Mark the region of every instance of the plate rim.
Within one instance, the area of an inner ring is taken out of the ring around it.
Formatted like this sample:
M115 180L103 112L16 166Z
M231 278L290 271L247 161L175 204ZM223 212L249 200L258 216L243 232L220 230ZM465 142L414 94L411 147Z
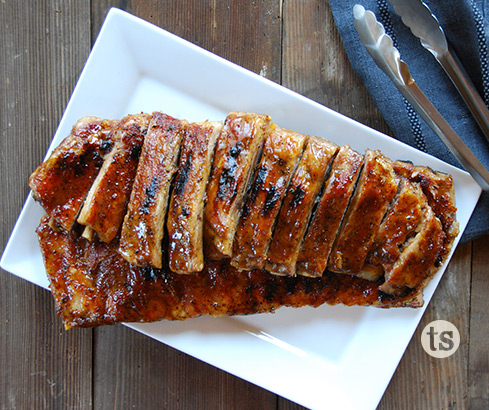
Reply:
M157 30L160 34L164 34L166 39L170 39L212 59L256 80L273 87L281 92L285 92L292 96L320 110L326 110L342 117L355 127L365 128L384 137L388 137L381 133L342 115L324 106L278 84L231 62L179 37L136 16L116 8L111 8L107 14L106 18L78 80L58 126L56 133L47 151L46 156L50 153L59 138L60 129L66 122L72 106L75 102L74 97L96 54L99 46L104 40L106 34L119 19L138 25L152 31ZM442 276L443 272L438 274L436 282L430 283L428 297L425 290L425 306L417 310L417 318L411 337L402 341L404 346L400 355L379 396L371 399L369 403L373 405L377 405L383 394L417 327ZM2 254L0 266L14 275L19 276L9 270L6 263L12 251L11 239L20 233L25 216L25 210L33 204L33 198L29 195L16 222ZM260 386L298 403L314 408L320 408L320 403L306 402L302 399L298 400L293 393L287 394L287 391L278 390L258 384ZM146 328L151 328L152 324L146 325L125 324L155 339L154 335L148 334ZM451 254L444 265L443 271L445 270L456 247L461 237L462 231L455 240ZM211 362L186 352L177 346L167 343L173 347L217 367L223 368ZM396 140L396 144L402 144L409 150L417 150ZM449 169L455 168L432 156L439 163L449 165ZM465 173L468 181L472 178L463 171L457 169L461 174ZM231 370L223 369L223 370L241 377ZM473 186L474 191L473 195L479 197L481 189L477 195ZM361 307L360 309L373 309L371 308ZM246 378L249 382L254 383L254 381ZM469 217L473 210L469 212Z

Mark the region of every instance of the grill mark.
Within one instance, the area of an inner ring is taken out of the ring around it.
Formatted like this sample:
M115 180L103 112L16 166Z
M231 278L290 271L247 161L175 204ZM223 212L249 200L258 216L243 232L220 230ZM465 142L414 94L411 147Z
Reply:
M264 207L263 206L262 212L263 216L266 216L275 206L277 202L280 198L280 194L277 190L276 186L271 186L266 195Z
M222 200L226 198L228 192L233 185L235 185L235 173L237 166L236 162L230 163L229 159L223 169L219 179L217 196Z
M237 159L242 151L244 146L242 142L237 142L230 150L230 155L227 159L222 171L219 181L218 188L217 196L221 199L225 199L228 194L236 184ZM234 199L236 193L231 191L231 198Z
M235 159L237 158L243 149L243 143L239 141L230 149L230 156Z
M102 156L94 149L84 152L73 165L68 163L64 161L60 164L62 169L68 168L69 166L73 166L73 172L76 177L84 175L85 169L92 165L97 171L102 166L103 160Z
M255 203L257 195L263 188L268 172L265 166L260 166L257 171L255 179L250 190L248 198L243 208L241 216L245 220L250 211L250 206Z
M231 156L226 161L219 178L218 189L217 195L219 199L225 199L228 193L236 183L235 174L236 176L237 163L235 158ZM234 198L234 193L230 196Z
M142 144L138 144L134 146L133 147L130 154L131 159L135 160L135 161L139 159L141 152L142 148Z
M100 148L101 152L105 155L106 153L110 152L114 144L112 140L110 139L106 139L102 141Z
M140 209L140 212L144 214L148 214L150 206L154 203L154 197L155 199L157 188L158 190L159 182L157 176L153 176L152 180L150 184L146 189L145 187L145 200L142 205Z
M338 237L344 222L353 198L354 198L359 187L359 182L361 178L364 169L365 163L365 157L366 156L362 155L362 162L354 184L354 187L350 196L346 207L341 218L341 220L337 230L333 241L330 250L330 254L328 257L327 266L329 266L329 261L331 257L331 252L334 248L336 244Z
M184 164L180 169L178 174L175 180L174 187L174 193L181 197L184 191L185 186L187 183L189 175L188 175L191 168L192 158L193 160L193 155L192 151L190 151L186 160Z
M298 186L294 189L292 199L290 202L290 204L291 208L295 208L300 205L301 201L304 199L305 195L305 191L302 187Z

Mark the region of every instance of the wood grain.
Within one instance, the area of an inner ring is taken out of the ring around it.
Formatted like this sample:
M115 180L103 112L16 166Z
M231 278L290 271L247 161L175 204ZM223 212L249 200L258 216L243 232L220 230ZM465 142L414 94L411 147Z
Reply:
M489 310L489 240L487 238L478 240L474 244L472 264L472 274L470 308L471 313L469 334L470 340L468 362L468 407L472 409L487 409L489 405L489 335L488 330L489 318L488 314Z
M328 2L313 0L299 0L297 1L285 1L283 8L283 35L282 84L287 87L342 114L383 132L388 132L388 127L364 86L351 67L344 49L332 15L330 7Z
M27 178L43 158L90 48L89 30L85 23L89 15L89 3L53 1L33 2L21 2L1 1L0 6L0 36L2 40L0 96L0 121L1 127L0 150L0 174L2 190L0 208L2 213L1 244L3 248L28 192ZM2 271L0 275L0 361L1 365L0 400L3 409L52 408L89 408L91 404L91 357L92 330L65 333L59 320L55 317L52 297L48 292Z
M106 14L110 7L117 7L123 9L214 53L276 82L280 82L281 40L281 0L254 1L226 0L192 1L184 2L180 0L118 1L104 0L92 3L92 39L96 36Z
M150 409L162 408L169 409L199 409L226 408L241 409L274 408L276 399L274 394L228 374L125 327L119 325L114 327L99 329L96 333L95 342L94 391L94 407L98 409L125 408Z
M54 0L17 2L2 0L0 4L0 35L2 40L0 94L0 173L2 192L0 199L1 224L0 245L3 249L28 192L27 178L44 156L76 81L109 8L113 6L124 9L219 55L385 133L391 133L363 85L351 68L337 32L328 2L320 0L204 0L200 1L158 0ZM299 409L303 407L222 371L122 326L64 331L55 313L52 298L48 292L2 271L0 277L0 403L2 409L58 408L103 409L107 408L236 409ZM487 408L489 404L488 280L489 240L484 238L458 248L380 404L378 409ZM435 319L449 320L458 327L462 340L459 350L448 359L433 359L421 348L420 337L424 326Z

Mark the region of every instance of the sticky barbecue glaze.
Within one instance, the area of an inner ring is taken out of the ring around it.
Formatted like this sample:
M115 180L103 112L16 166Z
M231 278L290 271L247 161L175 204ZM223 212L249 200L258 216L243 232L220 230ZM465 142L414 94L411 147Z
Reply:
M310 137L308 141L303 155L292 177L278 217L277 223L269 250L265 269L274 274L282 275L295 276L296 272L296 264L303 238L318 194L325 178L328 167L339 147L328 141L315 137Z
M182 142L178 170L175 178L173 190L168 210L167 224L168 236L168 261L170 269L177 273L188 274L201 271L204 266L203 233L203 213L206 189L212 163L215 144L222 127L222 123L216 122L207 122L199 124L189 124Z
M162 254L161 245L164 234L164 221L169 200L170 184L173 176L176 171L181 139L185 130L186 123L162 113L154 112L144 142L127 210L122 227L120 246L120 252L129 262L140 266L147 266L162 267Z
M204 212L204 240L206 257L213 259L219 259L232 256L232 247L235 233L243 204L250 180L252 177L255 164L260 154L266 134L272 126L271 117L261 114L232 112L228 115L216 145L215 156L207 190L207 202Z
M30 177L29 184L35 198L52 218L53 221L65 230L71 230L77 218L86 196L99 172L105 156L112 145L109 135L115 121L106 120L95 117L83 117L73 127L71 133L54 151L46 161L42 163Z
M125 213L132 187L143 142L151 116L147 114L125 116L113 129L110 137L113 142L113 147L105 159L101 169L88 194L77 222L88 227L88 232L93 231L105 242L111 242L119 232ZM91 237L91 233L86 236Z
M203 270L193 275L180 275L172 272L167 268L161 269L137 267L124 260L117 250L117 241L106 244L95 238L93 242L88 242L77 233L57 231L51 228L46 216L37 230L42 253L58 312L63 318L66 328L106 325L122 322L150 322L164 319L171 320L183 320L204 315L221 316L273 312L282 306L300 307L305 306L319 306L323 304L368 305L383 307L420 306L421 302L419 291L413 290L397 296L385 294L378 289L379 283L340 274L327 273L322 278L284 277L270 274L264 270L240 271L230 265L229 260L217 261L207 261Z
M308 137L293 131L278 128L268 133L264 146L263 152L248 196L243 208L234 240L233 253L231 264L238 268L247 270L264 267L276 220L291 177L302 153Z
M394 172L391 162L378 151L366 150L365 161L359 181L332 249L327 268L333 271L356 275L360 274L369 250L379 226L391 202L398 190L399 178Z
M187 132L181 150L180 139L184 132L200 126L157 113L126 117L120 122L107 123L106 138L98 142L98 155L84 156L78 153L94 151L91 138L79 138L78 127L40 168L39 178L33 186L33 197L42 204L49 204L51 188L57 184L64 186L62 178L80 174L80 169L98 173L89 191L77 223L69 231L56 221L55 207L46 206L47 214L38 230L41 247L55 300L67 326L88 326L126 321L152 321L164 318L181 320L205 314L219 316L273 311L279 307L343 303L389 307L421 305L423 288L445 259L458 232L452 177L424 167L390 160L377 151L367 150L365 157L351 150L314 137L308 138L303 153L300 144L288 152L278 139L274 139L275 151L260 148L267 135L279 136L269 116L250 113L230 113L215 149L205 147L205 134ZM143 250L147 259L133 261L123 249L134 237L142 241L131 249L134 255ZM153 138L146 131L149 122L157 123L158 133L165 127L168 139ZM153 221L150 230L138 231L131 214ZM65 162L64 151L75 157L87 158L88 163ZM277 277L269 273L295 275L296 271L302 275L322 277ZM214 158L209 184L205 181L213 153ZM83 210L95 217L96 223L84 220ZM151 250L147 252L139 244L152 241ZM169 236L161 243L166 219ZM129 223L119 232L124 212ZM169 197L172 203L167 215L166 207ZM326 262L336 273L324 269ZM202 248L207 252L202 263ZM87 128L87 134L98 133ZM200 216L206 202L204 217Z
M297 273L305 276L320 277L326 269L332 247L349 202L363 163L363 156L353 150L348 146L342 146L335 158L322 195L313 216L300 250L297 265Z

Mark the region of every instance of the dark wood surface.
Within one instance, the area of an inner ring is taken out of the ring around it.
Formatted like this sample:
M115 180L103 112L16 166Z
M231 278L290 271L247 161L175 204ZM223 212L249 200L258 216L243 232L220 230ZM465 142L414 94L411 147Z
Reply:
M108 9L113 6L124 9L213 52L385 133L390 132L360 81L352 71L335 27L327 1L300 0L227 1L223 0L124 1L64 0L24 1L0 0L0 76L0 173L2 193L0 199L2 218L0 249L4 248L28 192L27 179L43 157ZM0 275L0 402L2 409L64 408L211 409L297 409L301 407L268 391L219 370L122 326L64 331L61 322L55 315L50 293L3 271ZM379 406L383 409L489 408L489 318L489 240L485 238L459 247ZM448 359L432 359L421 348L420 333L426 324L435 319L450 320L461 332L461 347Z

